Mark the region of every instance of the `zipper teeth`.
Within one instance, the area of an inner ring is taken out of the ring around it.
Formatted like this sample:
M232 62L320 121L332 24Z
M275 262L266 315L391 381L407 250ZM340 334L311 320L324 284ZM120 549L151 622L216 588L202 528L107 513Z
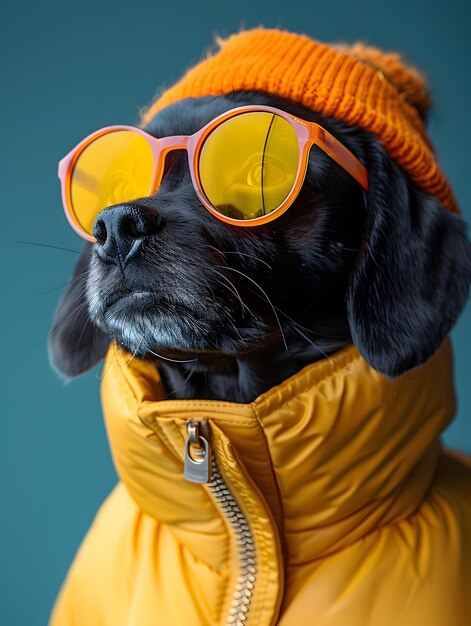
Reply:
M235 626L245 626L249 611L256 579L257 563L253 536L248 523L237 502L232 495L220 473L217 465L213 457L211 465L212 469L212 477L208 487L235 534L240 564L240 574L237 580L236 588L234 592L230 611L226 621L226 625Z

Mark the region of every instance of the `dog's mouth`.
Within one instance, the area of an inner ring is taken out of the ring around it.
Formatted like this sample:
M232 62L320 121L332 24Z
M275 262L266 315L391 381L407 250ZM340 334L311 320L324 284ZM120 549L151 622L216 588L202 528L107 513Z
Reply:
M267 326L262 320L251 317L250 322L245 324L235 323L231 310L220 302L208 302L195 298L190 302L182 302L175 298L163 297L154 292L142 290L132 291L117 290L107 298L98 298L89 295L89 310L94 323L103 329L125 348L137 356L143 358L155 356L170 360L213 359L222 354L238 355L254 350L267 341Z
M181 305L173 304L160 298L154 293L150 291L125 291L121 293L116 293L103 303L103 314L106 318L115 316L121 314L137 314L141 310L152 306L156 313L163 313L173 311L179 311L183 314L191 312Z
M92 253L86 288L89 315L94 324L103 330L123 347L141 359L156 355L183 361L198 358L215 358L221 354L233 357L255 351L273 341L280 327L273 305L264 289L245 270L243 263L241 270L229 264L219 249L210 245L200 233L201 245L195 245L196 234L192 232L192 246L185 246L168 226L159 237L145 242L137 254L124 265L106 263L96 254ZM254 256L234 252L229 259L246 261L248 256L251 262Z

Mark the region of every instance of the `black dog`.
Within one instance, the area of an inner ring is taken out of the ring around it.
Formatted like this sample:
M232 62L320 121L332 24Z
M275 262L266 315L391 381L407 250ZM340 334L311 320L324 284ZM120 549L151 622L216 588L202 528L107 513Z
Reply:
M471 277L471 248L463 219L443 208L438 201L416 187L387 155L379 140L373 135L279 98L256 92L238 92L231 95L182 100L157 114L146 130L155 136L190 135L221 113L236 106L251 104L271 105L323 125L367 166L370 188L367 192L345 171L315 146L311 151L308 173L301 193L286 213L266 225L249 228L230 227L211 216L198 201L192 186L185 154L175 151L168 156L162 185L154 196L102 210L95 221L96 244L87 244L74 271L74 279L57 309L49 343L52 362L66 376L76 376L100 362L112 337L137 358L155 358L171 398L221 398L245 403L315 360L322 358L351 342L377 371L392 377L424 362L438 348L454 324L467 299Z

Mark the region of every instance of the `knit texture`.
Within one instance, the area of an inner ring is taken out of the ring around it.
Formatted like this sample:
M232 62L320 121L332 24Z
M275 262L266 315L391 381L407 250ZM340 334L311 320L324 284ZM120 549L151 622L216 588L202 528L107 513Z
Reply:
M147 124L159 110L183 98L228 94L238 90L258 90L284 97L301 104L316 112L333 117L373 133L380 139L388 153L420 188L439 200L444 207L455 212L459 210L450 185L439 167L426 131L424 117L431 103L427 92L425 80L418 70L406 65L397 53L385 53L378 49L358 43L351 46L342 44L329 45L315 41L306 36L273 29L254 29L233 35L226 40L217 39L219 49L192 68L173 86L164 92L143 114L142 123Z

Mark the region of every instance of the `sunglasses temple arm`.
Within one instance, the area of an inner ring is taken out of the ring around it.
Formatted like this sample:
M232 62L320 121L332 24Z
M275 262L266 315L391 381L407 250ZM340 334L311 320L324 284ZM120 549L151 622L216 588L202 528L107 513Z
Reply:
M312 130L312 140L329 156L351 175L366 190L368 190L368 174L364 165L342 144L332 135L322 127L316 125Z

